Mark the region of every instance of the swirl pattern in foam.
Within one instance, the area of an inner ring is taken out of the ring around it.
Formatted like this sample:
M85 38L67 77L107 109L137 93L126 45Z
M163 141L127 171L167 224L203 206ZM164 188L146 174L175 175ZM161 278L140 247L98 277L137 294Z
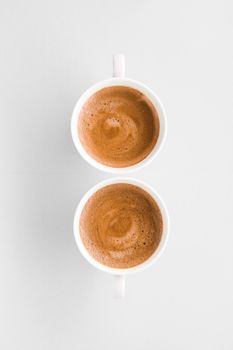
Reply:
M150 153L156 144L158 137L160 128L158 114L150 100L142 93L132 88L123 86L111 86L98 91L88 99L82 108L80 113L78 125L78 131L80 140L83 146L90 155L99 162L108 166L117 167L125 167L133 165L145 159Z
M137 186L123 183L108 185L94 193L85 205L81 214L80 223L80 232L81 238L86 248L91 256L104 265L116 268L127 268L135 266L147 260L154 252L157 248L161 239L163 227L162 215L158 206L152 197L142 189Z

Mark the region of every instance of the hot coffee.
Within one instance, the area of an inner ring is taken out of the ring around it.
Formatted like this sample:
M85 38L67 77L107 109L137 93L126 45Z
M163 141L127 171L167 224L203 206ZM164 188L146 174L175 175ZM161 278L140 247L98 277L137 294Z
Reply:
M94 159L103 164L112 167L118 168L131 166L138 163L147 157L153 149L159 136L160 126L158 114L152 102L141 92L132 88L124 86L109 86L98 91L89 98L83 106L80 112L78 126L78 132L80 140L84 148Z
M162 214L159 207L151 195L138 186L124 183L119 183L106 186L97 191L89 198L82 211L80 219L80 235L84 245L88 252L94 259L103 264L115 268L129 268L140 264L147 260L155 251L158 247L162 236L163 226Z

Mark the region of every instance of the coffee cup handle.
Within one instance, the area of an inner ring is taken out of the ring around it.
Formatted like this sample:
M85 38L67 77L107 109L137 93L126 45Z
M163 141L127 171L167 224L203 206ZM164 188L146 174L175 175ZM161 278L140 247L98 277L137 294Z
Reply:
M114 278L114 297L120 299L124 298L125 294L125 276L123 275L115 275Z
M113 77L124 77L125 75L125 58L124 54L116 54L114 55L113 56Z

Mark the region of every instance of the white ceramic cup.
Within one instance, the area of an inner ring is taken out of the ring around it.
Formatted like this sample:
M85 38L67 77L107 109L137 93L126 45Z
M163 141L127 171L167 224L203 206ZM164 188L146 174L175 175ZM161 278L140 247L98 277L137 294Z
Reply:
M142 168L154 159L161 149L165 141L167 129L167 124L165 111L163 106L159 99L152 90L140 82L131 79L125 78L125 58L123 54L118 54L113 56L113 78L101 81L87 89L81 96L77 102L73 111L71 122L71 132L73 141L76 148L82 157L91 165L100 170L117 174L124 174ZM84 148L79 138L77 130L78 120L81 109L87 100L89 98L99 90L111 86L127 86L138 90L147 96L157 110L160 123L160 130L158 139L152 151L145 159L134 165L128 167L116 168L105 165L95 160Z
M115 178L109 179L99 183L90 189L83 197L79 203L76 209L74 218L73 227L74 234L77 245L81 253L88 262L96 268L109 274L113 275L115 280L115 284L114 288L116 297L120 298L124 297L125 293L125 279L126 275L132 274L143 270L149 267L156 262L163 252L167 242L169 233L169 220L168 213L166 207L164 203L156 191L150 186L145 183L140 181L133 178L125 177ZM132 184L137 186L148 192L156 202L159 207L161 211L163 222L163 228L162 237L158 247L151 257L141 264L130 268L114 268L106 266L95 260L89 253L85 247L81 238L79 229L80 219L81 214L84 207L89 198L98 190L108 185L117 183L123 183Z

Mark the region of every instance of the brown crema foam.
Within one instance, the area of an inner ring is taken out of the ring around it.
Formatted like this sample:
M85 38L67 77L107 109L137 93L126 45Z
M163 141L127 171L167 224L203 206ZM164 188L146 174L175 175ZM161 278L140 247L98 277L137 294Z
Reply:
M156 250L161 240L163 228L163 222L161 212L155 200L145 191L139 187L131 184L120 183L106 186L96 192L89 198L82 211L80 219L80 235L86 249L93 258L104 265L115 268L129 268L140 264L147 260Z
M129 87L121 86L111 86L98 91L87 100L80 112L78 126L78 132L80 140L85 150L97 161L105 165L118 168L131 166L141 161L147 157L153 149L158 139L160 127L158 113L149 99L139 91Z

